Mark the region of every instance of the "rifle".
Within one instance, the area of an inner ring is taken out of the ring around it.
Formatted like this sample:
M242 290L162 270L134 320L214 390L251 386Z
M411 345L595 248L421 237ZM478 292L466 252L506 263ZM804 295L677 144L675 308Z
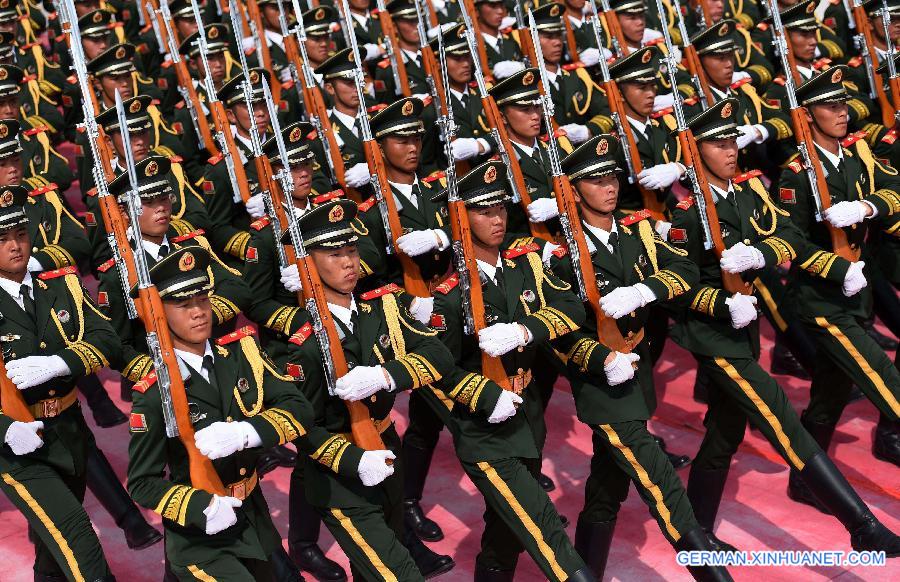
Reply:
M617 59L626 56L626 51L627 43L618 20L616 12L612 10L608 0L600 0L605 28L609 34L612 51ZM598 39L598 49L602 52L603 44L600 44ZM603 58L601 53L601 59Z
M877 70L878 57L871 28L868 21L868 17L862 5L861 0L854 0L853 13L857 22L854 42L864 62L870 89L869 93L870 97L878 101L882 116L882 124L890 128L895 124L894 117L894 107L885 91L882 76Z
M785 88L788 101L793 129L799 152L805 168L815 208L814 217L817 222L823 222L823 212L831 206L831 199L825 175L814 144L813 136L806 117L807 110L798 103L796 95L796 76L799 77L793 55L785 38L785 33L776 2L776 0L767 0L770 4L770 9L773 20L773 43L781 61L785 74ZM847 236L843 229L837 228L824 221L830 237L834 253L850 261L856 261L859 257L859 250L854 251L849 246Z
M687 31L679 0L671 0L678 20L679 33L682 38L683 52L683 58L687 60L687 68L700 101L703 111L716 102L710 88L706 73L701 63L696 49L693 45ZM672 42L665 16L662 0L656 0L661 19L663 36L668 51L672 51ZM673 85L672 91L677 92L677 86Z
M205 75L204 81L207 95L207 103L215 128L215 136L220 152L226 164L226 168L233 191L239 194L241 199L245 202L251 197L249 184L241 157L233 136L230 124L227 118L224 106L218 97L207 58L208 48L204 26L197 2L190 3L198 26L198 37L196 41ZM249 113L252 117L252 108Z
M408 97L412 94L410 89L408 75L400 46L399 37L390 14L387 10L384 0L377 0L377 15L382 31L385 48L392 70L396 94ZM358 63L359 55L355 54ZM349 13L349 9L345 9L345 13Z
M628 182L638 188L645 208L650 211L655 220L665 220L663 201L659 201L656 193L642 186L637 180L637 175L643 170L643 166L631 126L628 122L622 95L616 83L611 77L606 59L601 55L599 63L602 84L607 97L611 113L611 117L620 141L628 175ZM590 0L592 13L590 18L596 42L600 46L602 35L597 8L594 0Z
M364 105L365 101L365 82L356 37L354 33L351 37L351 49L354 56L355 68L354 78L360 103L358 118L360 122L360 137L363 143L366 158L372 178L371 182L379 208L387 240L386 250L389 255L395 253L400 262L406 291L412 295L422 297L430 296L428 288L422 277L419 267L412 258L402 252L397 245L397 239L403 232L394 196L388 181L381 150L372 133ZM348 0L342 0L346 13L350 13Z
M35 420L26 402L22 393L7 375L7 371L5 367L5 350L0 350L0 404L4 415L15 421L28 423ZM1 336L0 342L18 338L18 336Z
M256 0L245 0L246 4L248 26L250 31L250 35L253 39L259 51L260 57L260 66L271 72L274 72L270 49L265 34L265 27ZM278 101L280 90L280 84L273 90L273 97ZM300 14L296 15L300 20ZM243 50L238 51L243 53Z
M525 61L526 67L535 67L537 62L535 54L535 49L532 43L531 37L526 24L523 9L521 4L522 0L514 0L514 14L516 21L516 37L518 41Z
M894 42L890 35L890 26L891 18L886 0L882 0L882 7L881 14L886 43L888 50L887 66L889 79L889 85L891 93L891 108L894 112L893 116L886 116L883 109L882 113L883 117L887 117L889 122L885 123L885 127L893 127L900 118L900 77L897 70L896 64L897 50ZM879 87L884 87L880 83Z
M477 60L480 66L481 71L491 71L484 39L477 18L473 20L470 15L478 13L475 9L473 0L457 0L460 8L460 13L467 30L474 34L474 41L472 54L477 56Z
M278 120L273 98L267 84L263 83L264 98L273 124L273 131L282 167L274 176L273 187L264 193L270 216L281 267L296 263L301 281L302 289L298 295L298 305L304 305L312 320L314 332L319 344L322 363L329 394L333 396L336 379L348 373L349 368L332 315L328 308L324 287L313 262L304 245L297 218L293 211L293 204L287 204L290 210L286 211L285 198L290 196L294 189L289 160L283 140L282 131ZM350 416L351 430L354 443L365 450L383 450L385 447L364 403L357 401L345 401ZM292 247L287 249L282 242L282 225L287 225ZM272 165L266 157L270 170Z

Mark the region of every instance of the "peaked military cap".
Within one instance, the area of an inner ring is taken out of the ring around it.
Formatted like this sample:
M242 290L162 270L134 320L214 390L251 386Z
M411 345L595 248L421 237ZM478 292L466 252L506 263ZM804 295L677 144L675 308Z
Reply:
M169 4L169 9L173 18L193 18L194 16L191 4L192 0L172 0ZM204 4L201 0L199 7L202 15Z
M28 191L25 187L18 185L0 186L0 231L4 232L21 225L28 223L28 219L24 209L28 198Z
M7 22L18 18L18 14L16 9L17 5L17 0L0 0L0 22Z
M305 11L302 16L304 26L307 36L322 36L330 34L332 25L337 20L335 9L329 6L322 5L315 8Z
M600 177L621 171L618 163L619 145L618 139L614 136L609 134L601 134L590 139L578 147L562 161L562 168L571 180L577 180L583 178Z
M392 0L386 4L386 9L393 19L417 19L417 14L415 0Z
M148 109L152 102L152 97L145 95L140 95L123 101L123 105L126 119L126 123L129 133L139 133L151 129L151 122ZM102 126L106 132L121 132L116 106L107 109L97 116L97 123Z
M105 51L96 57L88 63L87 68L88 72L98 77L126 73L131 72L136 70L132 60L136 50L134 46L130 44L116 44Z
M314 130L314 126L307 122L297 122L281 129L282 138L284 146L290 165L302 164L311 162L315 157L314 153L311 148L312 141L309 137ZM282 164L276 138L272 137L263 144L263 150L273 164L277 163Z
M113 21L113 14L107 10L103 9L98 9L87 13L78 19L78 25L82 36L87 37L104 37L110 34L111 29L110 25Z
M737 117L739 103L737 99L729 98L718 102L694 117L687 124L697 141L720 139L736 138L740 133L737 128L738 124Z
M218 90L217 96L223 102L226 107L231 107L239 103L245 103L243 84L245 80L244 74L239 70L235 75ZM248 74L252 89L251 101L256 102L262 100L264 95L262 87L263 82L269 83L270 79L270 73L262 68L251 68L248 72Z
M15 40L15 34L12 32L4 32L0 32L0 59L7 59L13 56L15 48L14 42Z
M880 17L880 12L883 10L884 6L883 0L869 0L862 3L866 13L873 16L875 13L879 13L879 19ZM900 16L900 0L887 0L888 13L892 16ZM881 27L881 22L880 21L875 25Z
M711 54L719 54L732 53L736 47L734 35L737 23L734 20L726 19L715 24L694 36L691 41L696 50L698 55Z
M457 193L467 208L487 208L506 203L511 199L508 188L507 173L507 167L500 161L489 161L474 168L463 177L457 181ZM450 191L446 189L430 199L434 202L446 202Z
M616 12L637 14L646 12L646 8L644 4L643 0L610 0L610 8Z
M784 28L788 30L814 31L819 29L819 24L814 12L817 4L816 0L805 0L786 9L779 12ZM767 20L771 20L770 16Z
M229 45L228 28L223 24L215 23L204 26L204 30L207 42L208 53L219 53L227 50ZM199 55L200 51L197 41L200 34L200 30L188 36L179 46L179 52L191 58Z
M564 29L563 17L565 10L565 6L557 2L550 2L532 10L535 23L537 29L542 32L555 33L562 32Z
M660 54L656 46L649 46L637 50L626 56L615 61L609 68L611 78L617 82L625 82L644 83L656 80L660 67L659 60Z
M851 98L844 85L844 80L847 75L848 69L847 65L838 65L820 73L798 87L796 91L797 99L800 105L805 106L817 104L846 101Z
M0 97L18 94L21 82L24 77L24 71L15 65L3 64L0 67Z
M446 55L465 55L469 54L469 48L465 34L466 30L464 24L457 24L445 30L444 30L441 37ZM437 56L439 49L439 42L437 36L428 43Z
M493 97L498 106L509 105L534 105L540 102L539 74L536 68L527 68L503 80L495 85L489 90L489 94Z
M155 264L149 271L151 280L158 290L161 300L176 300L189 298L197 295L209 293L213 287L208 271L211 261L211 255L206 249L200 246L191 245L174 251ZM136 296L136 286L131 289L132 296Z
M358 242L358 236L353 227L353 222L358 212L357 204L350 200L337 198L314 207L299 218L299 225L305 248L309 250L320 248L338 248Z
M138 196L142 199L152 199L164 195L175 195L174 189L169 175L172 164L168 158L162 156L152 155L135 164L135 168L138 190ZM124 203L131 187L127 172L116 177L108 186L109 191L120 203Z
M370 125L373 136L377 139L390 135L407 136L420 134L425 132L422 114L424 107L423 101L414 97L407 97L398 100L376 113L370 120Z
M20 143L18 139L18 133L20 129L20 125L18 121L14 119L5 119L0 121L0 160L20 153L23 151Z
M337 52L327 59L315 69L315 73L322 76L324 81L337 78L349 79L353 78L357 69L353 53L350 48L346 48Z

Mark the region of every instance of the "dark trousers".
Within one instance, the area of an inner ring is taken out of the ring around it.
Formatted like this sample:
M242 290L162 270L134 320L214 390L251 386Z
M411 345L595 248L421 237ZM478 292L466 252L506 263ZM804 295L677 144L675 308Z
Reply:
M224 554L211 561L201 564L193 564L184 568L171 566L173 572L180 581L191 582L203 581L228 582L270 582L274 577L269 563L265 561L249 559L240 559L234 556Z

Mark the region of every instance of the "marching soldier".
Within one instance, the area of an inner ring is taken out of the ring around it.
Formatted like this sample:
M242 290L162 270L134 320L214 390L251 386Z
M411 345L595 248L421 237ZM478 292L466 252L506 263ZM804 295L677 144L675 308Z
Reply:
M813 0L780 0L778 4L782 22L786 29L794 27L798 45L802 43L808 45L813 42L811 51L820 53L817 58L812 55L804 59L810 63L820 57L838 63L846 61L848 53L846 45L837 35L833 29L819 23L815 13L817 3ZM774 50L771 16L757 24L751 32L755 44L762 49L770 63L778 63L779 59ZM794 21L792 27L788 26L788 20ZM811 75L801 71L806 79ZM774 67L775 71L781 67ZM789 42L794 43L793 38Z
M525 68L521 61L523 57L521 49L511 33L501 31L503 21L509 17L509 11L504 0L474 0L473 4L476 14L471 17L477 20L487 55L488 65L496 79L503 79Z
M394 48L396 58L403 61L406 71L410 90L412 94L423 96L428 94L428 87L419 49L419 34L417 24L416 6L413 0L392 0L386 4L386 8L396 28L399 45ZM384 59L378 64L373 79L376 101L381 103L392 104L401 94L401 88L396 86L391 63L389 59Z
M24 70L12 64L0 65L0 119L18 119L28 133L23 135L21 141L32 174L38 175L50 182L57 183L63 190L68 189L73 180L73 174L68 165L68 161L53 147L59 140L63 124L62 116L55 102L51 102L40 91L34 78L26 80Z

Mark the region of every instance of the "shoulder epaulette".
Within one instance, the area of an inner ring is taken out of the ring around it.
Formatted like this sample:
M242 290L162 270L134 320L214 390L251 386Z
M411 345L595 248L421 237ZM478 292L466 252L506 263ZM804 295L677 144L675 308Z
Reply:
M694 205L694 200L693 195L679 202L676 207L682 210L687 210Z
M881 139L882 142L889 144L893 144L897 139L898 135L898 131L896 128L892 128L892 129L885 133L885 135Z
M732 181L737 184L744 182L751 179L762 175L763 173L759 170L751 170L733 178Z
M446 176L445 172L441 171L435 171L428 176L424 178L422 178L422 182L427 183L438 181Z
M340 198L346 195L342 189L337 189L319 195L312 199L312 204L322 204L326 202L331 200Z
M803 171L803 166L802 162L799 157L799 153L791 159L787 165L792 171L799 174Z
M49 128L46 126L36 126L38 127L33 127L24 131L24 135L29 137L35 135L48 131Z
M155 370L153 370L150 372L139 381L134 384L132 388L134 390L141 393L144 393L151 387L156 383L157 377Z
M459 277L457 273L454 273L434 289L435 292L446 295L454 288L458 285L459 281Z
M863 62L863 60L861 56L857 56L852 58L847 62L847 65L854 68L860 66Z
M309 322L307 322L302 326L295 332L291 335L288 341L296 345L300 346L312 335L313 331L313 325Z
M392 283L367 292L360 295L360 299L368 301L395 292L402 290L398 285Z
M99 272L106 272L116 264L116 263L115 259L109 259L109 260L98 266L97 268Z
M852 134L848 136L844 139L841 142L842 147L848 148L859 140L864 139L867 135L865 131L860 131Z
M188 240L201 236L205 234L205 230L201 228L194 231L183 234L175 237L170 240L174 243L179 243Z
M764 31L768 30L769 26L767 22L759 22L756 27L760 30Z
M731 90L732 89L736 89L740 87L745 84L752 82L752 78L747 78L745 77L730 85Z
M819 70L826 66L830 65L832 61L830 58L824 57L813 63L813 69Z
M373 114L373 115L388 107L386 104L379 103L372 106L367 109L368 114Z
M559 139L557 138L563 137L568 135L566 131L561 127L554 131L553 137ZM544 143L549 143L550 138L549 133L541 136L540 141Z
M250 224L250 228L251 228L257 231L261 231L264 228L269 225L270 219L267 215Z
M248 326L243 326L238 330L221 337L216 340L216 345L223 346L232 343L241 339L252 335L255 333L252 327Z
M687 98L683 100L683 104L691 106L695 105L699 102L699 98L697 95L693 95L693 96Z
M659 37L648 41L645 44L645 46L650 46L660 44L664 42L664 37Z
M45 271L39 274L38 277L41 280L47 280L56 278L67 275L72 275L77 273L77 268L74 266L69 266L63 268L51 271Z
M508 249L503 252L503 258L508 259L512 259L526 254L530 252L535 252L539 250L540 246L536 243L530 243L525 245L514 248Z
M378 62L377 66L382 69L386 69L391 66L390 65L390 61L389 59L385 59L383 60Z
M622 218L619 222L624 226L630 226L651 217L650 211L646 209L642 209Z
M558 258L562 258L568 254L567 246L561 245L552 251L552 254Z
M49 183L49 184L31 191L29 192L29 196L36 197L51 191L58 189L58 185L55 183Z
M292 80L287 80L289 81L282 82L281 85L283 89L291 89L294 85L294 81Z
M359 204L358 203L358 208L360 212L366 212L373 207L377 203L376 198L374 196L370 198Z
M70 84L75 85L79 82L78 81L77 77L75 75L71 75L66 78L66 81Z
M651 119L658 119L663 117L674 112L674 107L669 107L656 112L651 114Z
M208 163L211 165L215 165L217 164L224 159L224 153L220 153L208 159Z
M784 76L783 75L779 75L779 76L774 78L773 81L774 83L783 86L787 85L786 84L786 80Z
M575 62L562 65L563 70L570 72L579 68L583 68L585 65L580 60Z

